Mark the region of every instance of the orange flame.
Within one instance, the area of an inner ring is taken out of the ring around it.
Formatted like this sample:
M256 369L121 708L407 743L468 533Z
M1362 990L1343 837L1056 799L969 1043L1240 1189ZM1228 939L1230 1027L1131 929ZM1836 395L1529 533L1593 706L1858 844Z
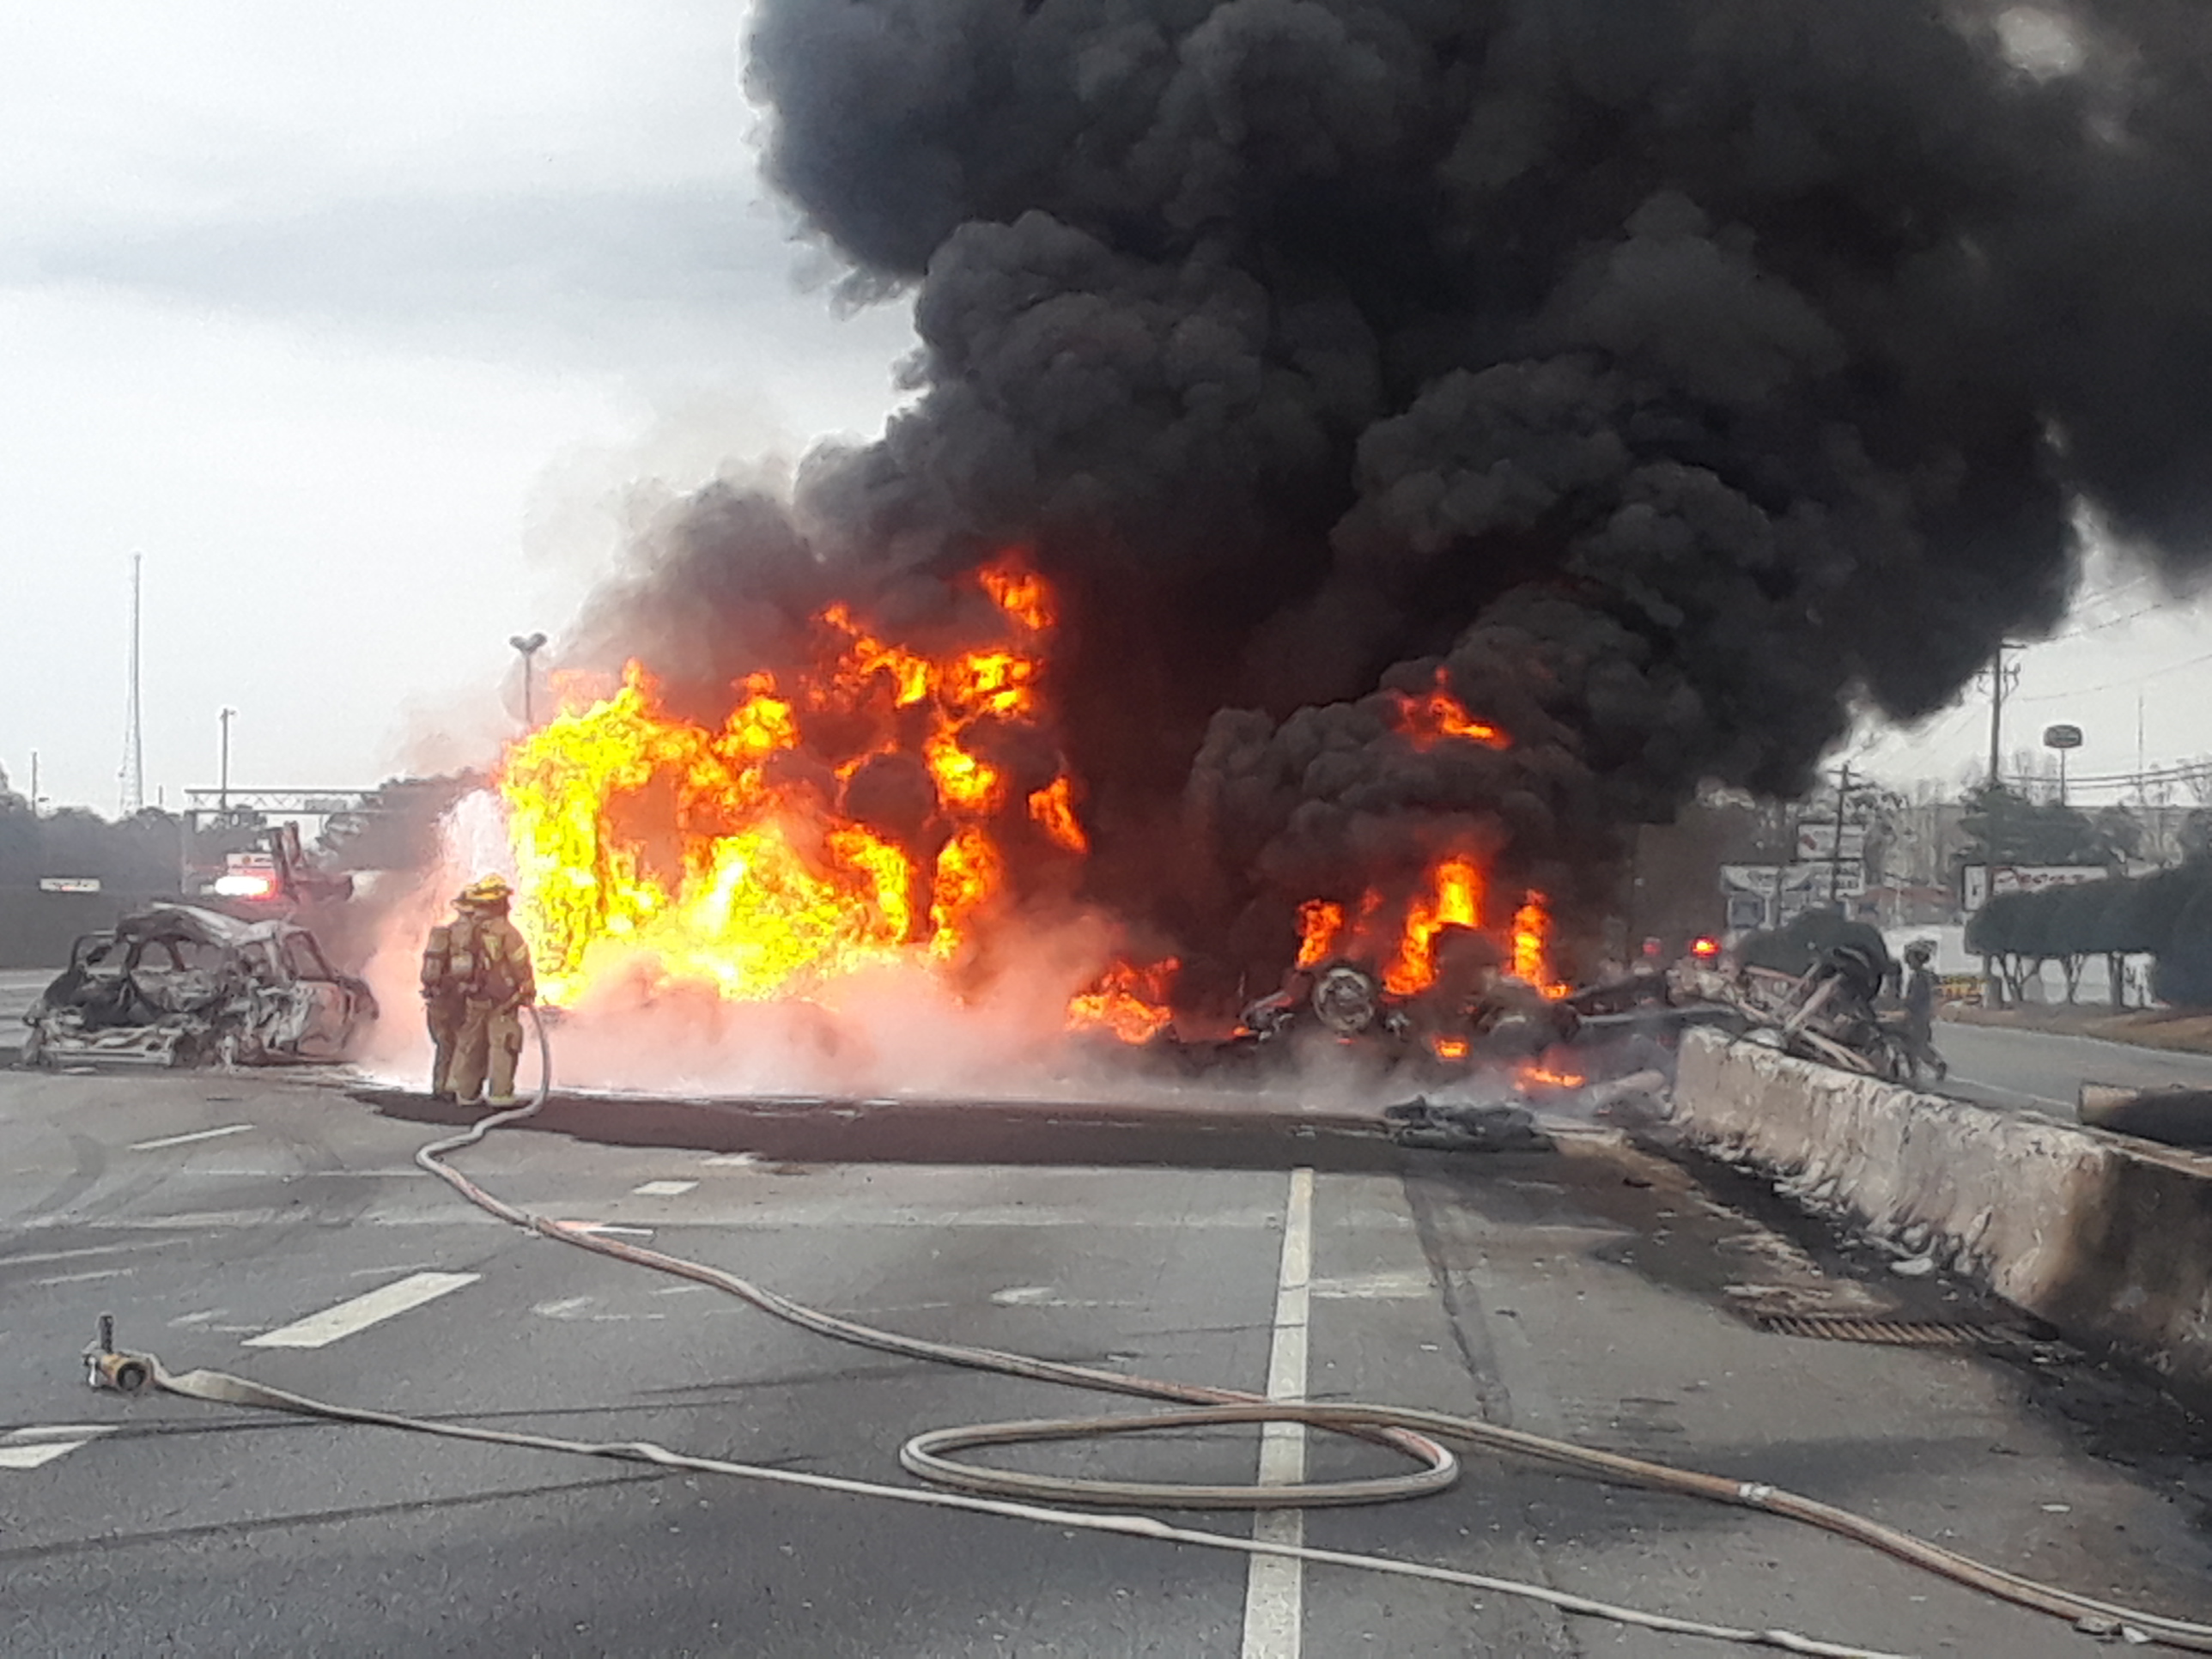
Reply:
M1316 899L1301 903L1298 913L1301 944L1295 966L1303 969L1316 966L1328 957L1345 924L1344 908L1337 902Z
M1153 1037L1169 1024L1173 1016L1166 1003L1170 983L1180 966L1180 959L1170 957L1145 968L1124 961L1114 963L1089 989L1069 1000L1066 1019L1072 1028L1103 1030L1127 1044L1140 1044Z
M1057 620L1050 593L1043 581L1023 564L1018 555L1011 553L996 564L978 572L980 582L1000 608L1034 634L1051 631Z
M1073 781L1063 774L1046 787L1030 793L1026 800L1030 815L1050 841L1070 853L1080 855L1088 853L1089 839L1074 811Z
M1545 996L1556 1000L1568 995L1571 988L1553 977L1549 962L1551 920L1545 895L1529 890L1514 918L1512 938L1512 974L1516 977L1540 989Z
M1466 1059L1471 1051L1471 1043L1468 1038L1436 1035L1430 1037L1430 1046L1436 1057L1445 1061L1455 1061Z
M1395 995L1412 996L1427 988L1436 981L1435 947L1437 937L1447 926L1479 927L1482 875L1472 857L1455 856L1442 860L1431 872L1431 893L1410 906L1395 957L1383 976L1386 989Z
M1534 1061L1529 1061L1517 1068L1515 1074L1516 1087L1571 1088L1582 1086L1587 1080L1584 1075L1577 1073L1550 1069Z
M1425 750L1442 740L1455 739L1474 741L1500 750L1510 747L1510 741L1498 727L1474 718L1446 689L1444 672L1437 669L1431 690L1424 696L1394 691L1397 707L1397 728L1418 749Z
M965 953L977 923L1000 902L1009 878L996 827L1009 807L1006 776L974 744L977 722L1045 720L1043 650L1054 621L1051 593L1041 578L1008 557L975 578L1004 617L1002 641L934 659L874 636L841 604L821 612L822 667L787 687L761 672L736 685L737 704L718 729L666 712L646 670L633 662L616 690L595 699L574 681L563 682L562 713L508 748L498 774L519 878L518 913L549 1001L571 1003L603 976L643 958L659 976L704 982L731 999L760 999L806 990L832 978L901 958L948 964ZM908 848L842 812L837 786L875 756L916 752L933 782L937 822L921 848ZM1026 797L1027 812L1053 844L1079 854L1088 846L1065 774ZM805 742L835 744L793 764Z

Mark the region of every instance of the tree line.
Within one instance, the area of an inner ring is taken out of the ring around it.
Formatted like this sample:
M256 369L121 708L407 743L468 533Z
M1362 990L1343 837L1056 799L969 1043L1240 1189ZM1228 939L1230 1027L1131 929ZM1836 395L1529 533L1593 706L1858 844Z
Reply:
M1994 959L2012 1000L2022 999L2026 985L2047 962L2059 963L2069 1002L2075 1000L2084 966L2094 956L2106 957L2114 1006L2123 1006L2123 957L2147 954L2154 958L2151 989L2160 1000L2180 1006L2212 1006L2212 859L2198 855L2174 867L2134 878L2111 877L2037 891L1999 894L1990 898L1968 923L1966 948Z

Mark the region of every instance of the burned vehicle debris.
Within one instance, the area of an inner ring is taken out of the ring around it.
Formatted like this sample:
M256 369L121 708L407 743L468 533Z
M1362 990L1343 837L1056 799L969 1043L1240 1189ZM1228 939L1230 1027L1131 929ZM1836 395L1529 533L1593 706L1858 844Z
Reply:
M1404 1040L1412 1028L1406 1012L1374 975L1351 962L1337 961L1321 965L1317 971L1297 970L1282 990L1253 1003L1243 1011L1235 1042L1255 1045L1278 1042L1308 1025L1316 1026L1340 1042L1368 1036L1392 1045Z
M202 906L159 905L124 917L110 930L82 936L73 947L70 964L24 1015L31 1031L21 1056L26 1066L105 1061L176 1066L210 1064L278 1064L343 1060L379 1012L365 982L332 969L309 930L283 920L245 921Z
M1340 957L1291 971L1282 989L1247 1006L1219 1054L1231 1056L1289 1055L1307 1042L1358 1048L1395 1062L1409 1062L1444 1075L1526 1060L1575 1040L1580 1022L1576 1012L1518 980L1487 975L1479 984L1452 988L1433 985L1411 994L1394 994L1382 976L1364 963Z

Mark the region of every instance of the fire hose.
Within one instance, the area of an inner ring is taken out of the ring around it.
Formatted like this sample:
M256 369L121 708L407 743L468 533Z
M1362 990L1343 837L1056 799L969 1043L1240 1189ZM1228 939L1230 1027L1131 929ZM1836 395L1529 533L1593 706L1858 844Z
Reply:
M87 1358L93 1384L131 1392L149 1385L180 1397L490 1443L601 1457L1045 1524L1410 1577L1541 1602L1563 1612L1663 1632L1838 1659L1903 1659L1865 1647L1832 1644L1787 1632L1722 1626L1633 1609L1534 1583L1416 1562L1179 1527L1144 1516L1045 1507L1046 1503L1130 1505L1158 1509L1269 1510L1376 1503L1435 1493L1455 1483L1460 1463L1443 1441L1510 1453L1599 1479L1771 1514L1844 1537L1980 1593L2071 1621L2083 1632L2212 1654L2212 1626L2126 1607L2042 1583L1829 1504L1765 1485L1705 1474L1528 1433L1474 1418L1379 1404L1282 1401L1242 1391L1158 1380L983 1347L938 1342L868 1326L805 1305L731 1273L601 1235L586 1224L536 1215L496 1197L443 1160L543 1109L551 1093L551 1051L544 1023L532 1009L540 1073L532 1098L420 1148L414 1161L479 1207L513 1225L582 1249L708 1285L807 1331L877 1352L1066 1386L1175 1402L1177 1409L1145 1413L1004 1422L921 1432L901 1448L901 1466L938 1489L907 1487L682 1454L650 1442L590 1442L404 1415L313 1399L209 1369L172 1373L152 1354L115 1351L107 1319ZM1395 1449L1423 1466L1397 1475L1296 1485L1184 1485L1025 1474L959 1461L948 1452L1221 1425L1300 1424Z

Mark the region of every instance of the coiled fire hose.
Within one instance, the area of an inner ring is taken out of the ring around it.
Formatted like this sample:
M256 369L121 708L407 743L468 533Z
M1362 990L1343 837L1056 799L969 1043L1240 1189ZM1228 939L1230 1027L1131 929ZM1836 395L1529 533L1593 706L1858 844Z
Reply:
M216 1370L172 1373L153 1355L105 1353L93 1369L127 1389L146 1382L182 1397L479 1442L609 1458L1094 1531L1361 1570L1536 1601L1564 1612L1659 1632L1837 1659L1900 1659L1904 1656L1775 1631L1727 1626L1641 1611L1524 1582L1408 1561L1178 1527L1141 1516L1067 1510L1024 1499L1172 1509L1272 1510L1371 1503L1441 1492L1456 1480L1459 1463L1443 1440L1513 1453L1595 1478L1772 1514L1837 1534L1989 1595L2072 1621L2082 1632L2212 1653L2212 1626L2147 1613L2048 1586L1826 1504L1778 1489L1576 1445L1462 1416L1376 1404L1292 1402L898 1334L824 1313L714 1267L601 1236L584 1224L535 1215L498 1199L442 1160L541 1109L550 1095L550 1041L533 1008L540 1076L532 1100L420 1148L415 1163L501 1220L562 1243L720 1289L770 1315L828 1338L884 1352L1088 1389L1173 1401L1181 1408L1151 1413L1007 1422L922 1432L901 1448L902 1466L941 1490L896 1486L681 1454L649 1442L590 1442L423 1419L321 1401ZM1183 1486L1028 1474L957 1461L948 1451L1201 1426L1292 1422L1388 1446L1416 1458L1423 1468L1392 1477L1285 1486Z

